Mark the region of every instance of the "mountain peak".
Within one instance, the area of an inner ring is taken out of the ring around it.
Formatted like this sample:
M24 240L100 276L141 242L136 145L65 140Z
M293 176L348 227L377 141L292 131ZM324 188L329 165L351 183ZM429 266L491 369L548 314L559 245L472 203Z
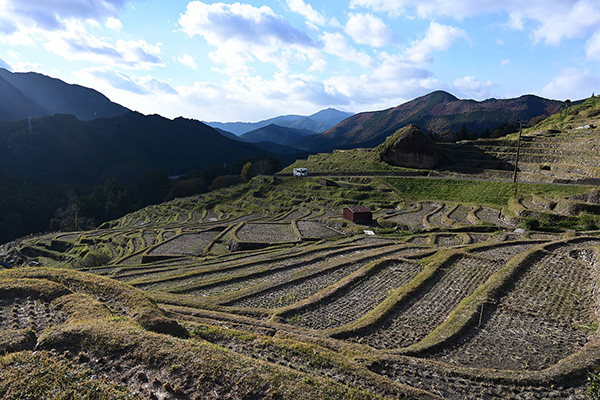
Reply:
M421 98L425 99L427 98L436 103L444 103L458 101L460 100L457 97L450 93L442 90L438 90L430 93L421 97Z

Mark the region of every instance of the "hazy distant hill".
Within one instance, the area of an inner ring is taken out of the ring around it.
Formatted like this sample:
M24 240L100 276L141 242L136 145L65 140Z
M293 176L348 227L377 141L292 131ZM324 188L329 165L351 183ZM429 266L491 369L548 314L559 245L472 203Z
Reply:
M271 124L243 134L239 138L247 142L254 143L266 141L286 146L293 146L294 143L306 136L313 134L311 131L303 130L280 126L275 124Z
M291 115L280 116L273 118L253 123L247 122L205 122L210 126L228 131L237 135L241 135L248 132L273 124L291 128L310 131L314 133L320 133L324 132L338 123L355 114L340 111L332 108L327 108L309 116Z
M353 113L343 112L329 107L328 109L322 110L316 113L298 120L287 127L298 129L311 131L315 133L322 133L344 120L354 115Z
M278 155L277 158L284 164L288 164L294 161L301 156L306 157L307 153L299 149L292 147L278 144L268 141L264 141L258 142L252 144L261 148L267 152Z
M315 151L326 151L335 148L349 148L358 146L373 147L383 142L385 138L404 126L412 123L417 125L439 139L454 141L461 130L478 136L506 124L514 124L521 120L528 121L534 117L550 115L560 110L564 102L546 99L531 95L522 96L518 98L501 100L491 99L479 102L472 100L461 100L444 91L436 91L403 104L386 110L360 113L348 118L322 134L304 139L299 146L304 149Z
M130 110L120 105L112 102L107 97L95 90L81 86L68 84L60 80L36 73L13 73L5 69L0 68L0 115L0 121L9 121L48 116L58 113L63 114L72 114L81 120L89 120L102 117L111 117L120 115Z
M116 117L82 121L71 115L59 114L32 120L30 128L27 120L0 123L0 157L0 173L36 181L65 183L98 184L109 178L116 178L124 182L136 182L141 174L151 171L164 170L170 175L178 175L194 170L201 170L215 164L228 165L246 158L265 154L265 150L252 144L226 138L210 127L198 121L181 118L172 120L156 115L146 116L132 111Z
M240 139L238 136L231 132L218 128L212 128L214 129L223 136L224 136L230 139L237 140L239 141Z

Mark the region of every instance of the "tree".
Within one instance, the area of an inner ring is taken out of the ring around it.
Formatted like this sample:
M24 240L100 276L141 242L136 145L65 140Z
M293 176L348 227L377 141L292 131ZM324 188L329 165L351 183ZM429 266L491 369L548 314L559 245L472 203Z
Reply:
M171 199L178 197L185 197L206 192L208 189L206 183L200 178L193 178L189 179L179 179L174 182L169 193L168 198Z
M247 162L242 168L241 172L240 174L243 180L247 182L250 179L249 174L252 167L252 162Z
M268 156L263 156L261 157L255 157L252 162L252 167L250 173L251 177L259 175L272 175L281 170L281 163L276 159L272 157Z
M55 217L50 222L50 229L64 231L76 231L80 229L79 212L80 214L80 204L79 199L74 191L70 188L67 193L67 197L65 207L58 208L55 213Z
M138 182L136 190L136 202L139 208L152 204L157 204L164 201L170 185L169 179L167 173L163 171L156 171L154 172L143 175Z
M565 115L568 115L569 111L568 111L571 106L571 101L570 99L566 99L565 102Z
M211 185L210 185L208 189L212 191L235 185L242 183L240 175L223 175L225 176L220 176L214 179Z

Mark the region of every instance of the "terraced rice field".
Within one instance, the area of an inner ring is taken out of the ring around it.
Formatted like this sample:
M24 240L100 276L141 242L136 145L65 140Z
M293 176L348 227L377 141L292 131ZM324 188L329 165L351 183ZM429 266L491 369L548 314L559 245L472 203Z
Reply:
M218 234L218 232L212 231L208 231L204 232L181 234L155 247L147 253L151 255L197 255L202 254L210 243Z
M386 298L394 290L411 281L422 270L422 266L415 262L399 260L389 260L384 262L376 267L366 276L353 283L347 288L338 292L333 296L306 309L286 316L286 322L296 325L321 330L347 325L352 323L373 309Z
M340 236L340 233L318 222L309 220L305 221L299 220L301 221L297 221L297 225L299 232L303 238L330 238Z
M382 326L375 328L373 332L351 338L351 340L380 349L389 349L406 347L417 342L422 339L445 320L458 304L462 300L471 294L493 274L504 265L500 262L491 262L465 256L459 256L442 269L435 279L424 286L421 290L392 312Z
M516 232L499 209L428 201L402 208L403 212L380 212L384 219L401 225L401 233L369 236L340 224L333 209L283 211L270 216L216 212L191 212L182 205L169 208L167 215L153 215L151 208L125 219L114 229L33 237L20 242L19 251L40 263L102 275L151 295L163 312L193 330L194 339L210 341L229 351L291 369L320 376L390 398L402 397L463 399L468 398L504 399L585 398L585 373L600 361L600 345L596 333L600 304L597 285L599 269L596 252L600 242L597 232ZM63 324L69 315L56 304L38 297L0 295L0 332L31 330L34 338L52 326ZM105 293L92 293L83 285L78 290L91 296L117 316L131 315L130 306ZM248 243L261 246L243 248Z
M241 228L236 231L236 235L241 241L246 242L276 243L283 242L293 242L299 239L294 233L290 224L288 223L284 224L262 223L245 223Z

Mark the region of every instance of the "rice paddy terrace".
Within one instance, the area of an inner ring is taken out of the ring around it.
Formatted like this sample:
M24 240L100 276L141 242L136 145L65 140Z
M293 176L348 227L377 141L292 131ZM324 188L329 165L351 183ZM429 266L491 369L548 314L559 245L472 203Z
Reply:
M26 366L35 372L48 365L54 371L68 371L75 391L110 393L109 398L199 399L224 398L444 398L453 399L476 398L586 398L586 376L600 362L598 277L600 236L591 213L585 219L572 214L572 210L594 211L596 192L581 186L523 186L520 199L509 198L514 188L466 181L460 185L478 185L481 196L499 199L497 203L462 200L461 196L473 197L474 187L453 187L453 201L428 191L427 182L405 178L338 178L326 185L315 178L284 178L262 177L237 187L143 209L93 231L49 234L25 238L1 247L5 269L0 271L0 320L3 380L16 385L25 378L10 373ZM374 222L364 227L341 219L341 205L365 201L374 211ZM528 219L552 217L577 229L514 230ZM410 190L417 181L423 200L411 200Z
M600 178L598 153L600 98L591 98L524 131L521 139L518 186L512 183L518 135L444 145L445 164L436 171L408 170L383 164L370 148L314 155L289 167L276 177L257 177L243 185L145 208L91 231L52 233L27 237L0 247L0 397L6 399L63 397L89 399L374 399L378 398L459 399L586 399L589 375L600 365L599 312L600 192L590 185ZM342 206L365 205L375 212L371 224L359 225L342 219ZM290 176L293 167L307 167L312 177L296 179Z

